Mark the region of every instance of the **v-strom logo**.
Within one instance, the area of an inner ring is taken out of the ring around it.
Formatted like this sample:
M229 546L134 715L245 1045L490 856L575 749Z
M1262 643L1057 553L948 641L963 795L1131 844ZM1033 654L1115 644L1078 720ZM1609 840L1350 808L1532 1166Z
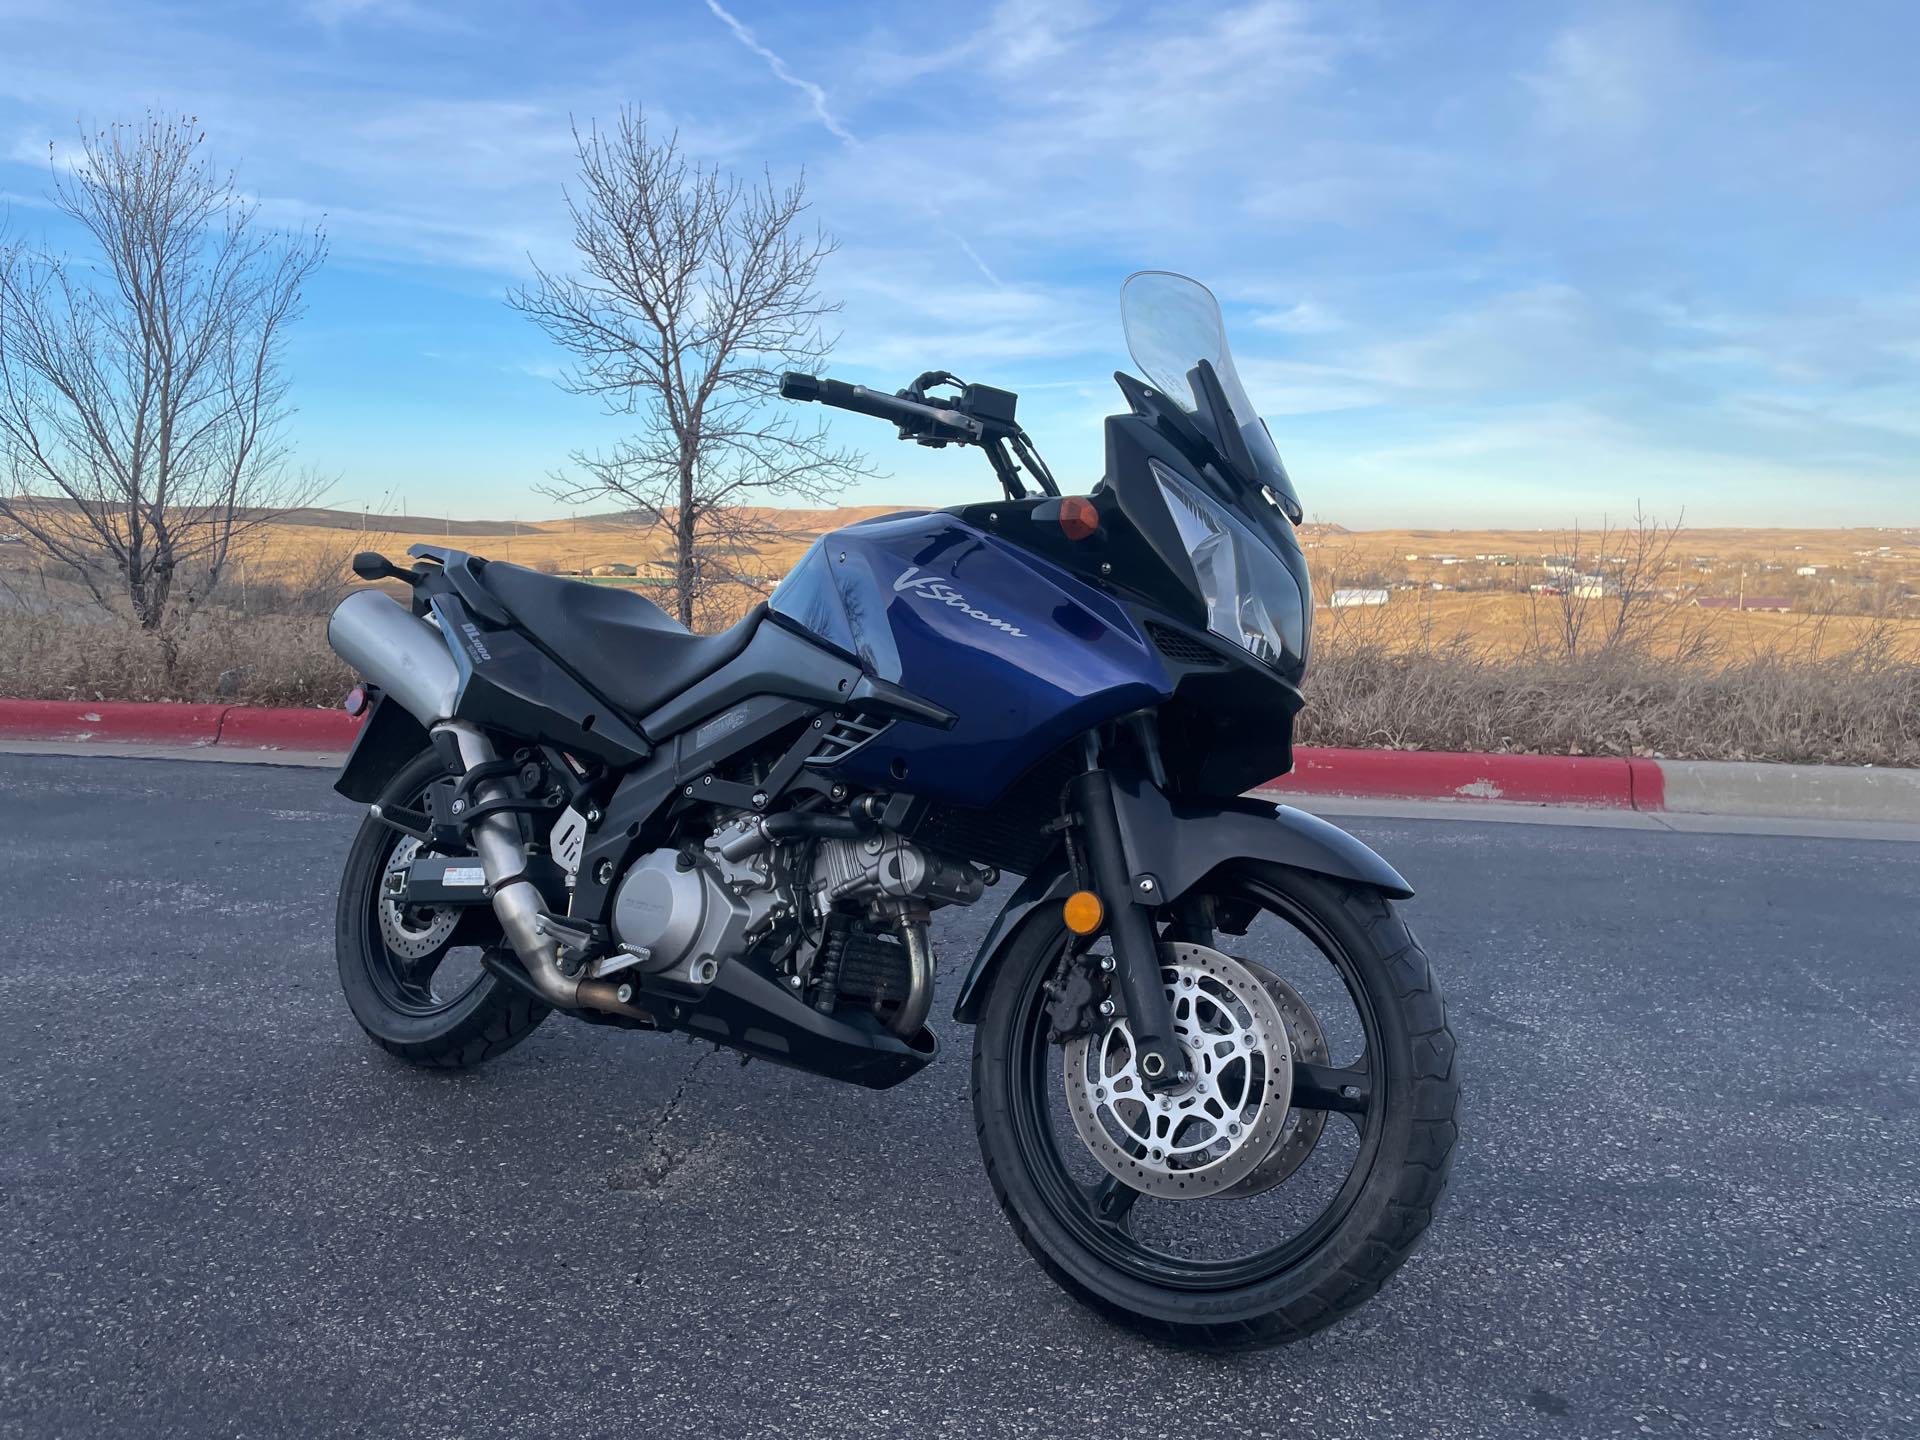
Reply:
M927 599L953 607L969 617L1013 637L1026 638L1026 633L1012 623L977 608L960 592L944 581L932 576L921 575L917 566L906 569L894 583L893 589L897 593L905 591Z

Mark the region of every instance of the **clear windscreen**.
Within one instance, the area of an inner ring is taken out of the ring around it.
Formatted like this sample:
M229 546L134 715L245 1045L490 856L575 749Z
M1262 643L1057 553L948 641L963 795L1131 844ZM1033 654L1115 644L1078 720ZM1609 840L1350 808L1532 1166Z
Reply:
M1186 276L1164 271L1141 271L1129 277L1122 289L1122 320L1129 352L1144 377L1158 390L1207 425L1215 423L1204 398L1195 387L1193 373L1202 359L1213 367L1232 414L1218 418L1221 424L1235 427L1257 472L1249 478L1256 487L1267 487L1292 520L1301 517L1299 501L1263 420L1245 391L1232 358L1219 305L1207 287Z

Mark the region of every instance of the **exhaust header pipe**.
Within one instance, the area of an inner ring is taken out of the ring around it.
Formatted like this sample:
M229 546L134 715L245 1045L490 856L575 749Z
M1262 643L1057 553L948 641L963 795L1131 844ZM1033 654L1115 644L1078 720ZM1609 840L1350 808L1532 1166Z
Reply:
M330 648L428 728L451 717L459 687L459 675L447 641L437 629L379 591L368 589L349 594L335 609L327 625Z

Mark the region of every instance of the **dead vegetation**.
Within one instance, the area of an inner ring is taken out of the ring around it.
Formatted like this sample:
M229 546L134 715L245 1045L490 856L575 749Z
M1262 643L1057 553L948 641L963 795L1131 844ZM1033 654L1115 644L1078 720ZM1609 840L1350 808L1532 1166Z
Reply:
M1675 646L1651 628L1644 643L1607 646L1572 653L1546 644L1514 652L1486 650L1464 631L1440 632L1419 625L1416 610L1324 613L1298 736L1300 744L1376 748L1632 756L1920 767L1920 663L1893 624L1851 631L1838 644L1815 616L1788 642L1763 650L1721 643L1691 613L1675 611L1671 623L1688 627L1685 645Z
M1472 630L1415 603L1359 609L1320 608L1299 743L1356 747L1665 757L1920 767L1920 663L1909 623L1810 614L1759 643L1732 621L1671 604L1647 607L1625 637L1568 651L1560 626L1543 625L1536 644L1487 646ZM172 675L156 638L26 570L0 571L0 697L207 701L270 705L333 705L354 679L325 646L325 614L350 582L344 561L365 537L341 531L328 546L302 550L297 566L233 567L224 586L181 627ZM1603 613L1580 624L1598 634L1618 629Z

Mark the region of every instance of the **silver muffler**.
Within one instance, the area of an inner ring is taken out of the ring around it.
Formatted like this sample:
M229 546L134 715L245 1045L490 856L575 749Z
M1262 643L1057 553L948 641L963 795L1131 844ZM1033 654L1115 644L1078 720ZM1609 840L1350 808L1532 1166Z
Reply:
M384 691L428 728L452 715L459 686L459 675L446 638L434 627L397 602L373 589L352 592L336 607L328 623L329 646L352 667Z

